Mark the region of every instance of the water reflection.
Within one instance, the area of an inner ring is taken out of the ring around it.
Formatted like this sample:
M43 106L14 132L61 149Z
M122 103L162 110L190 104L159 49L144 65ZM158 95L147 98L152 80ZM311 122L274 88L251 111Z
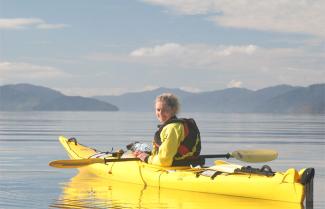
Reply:
M81 208L112 208L116 209L129 208L166 208L189 209L200 208L235 209L304 209L303 205L274 201L260 200L248 198L243 198L192 192L181 191L148 187L141 185L129 184L120 182L104 180L86 173L80 173L75 176L67 183L63 185L63 190L62 194L54 203L49 206L52 208Z

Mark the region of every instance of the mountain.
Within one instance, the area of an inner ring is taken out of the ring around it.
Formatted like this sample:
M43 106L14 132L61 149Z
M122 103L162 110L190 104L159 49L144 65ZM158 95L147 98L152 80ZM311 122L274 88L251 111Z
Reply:
M98 96L94 97L94 98L107 102L109 102L119 107L120 110L127 111L153 111L154 109L154 101L157 96L165 92L171 92L175 94L181 99L181 98L185 98L190 96L194 94L178 89L159 88L154 90L135 93L127 93L120 96Z
M325 113L325 84L316 84L310 86L306 88L302 87L298 87L292 90L274 97L270 99L256 107L256 111L259 112L282 113L311 113L315 114L320 113Z
M124 111L154 111L154 101L156 96L164 92L169 92L177 95L181 103L181 109L184 111L234 113L300 113L325 114L325 84L315 84L307 87L298 87L287 85L282 85L274 86L254 91L243 88L231 88L215 91L196 93L187 92L177 89L160 88L155 90L135 93L129 93L118 96L98 96L94 98L104 101L109 102L117 106Z
M195 95L189 97L183 98L184 102L182 104L182 109L185 111L208 112L240 112L241 106L238 106L238 101L242 100L247 97L251 95L253 91L247 89L241 88L231 88L227 89L215 91L199 93Z
M15 85L8 85L0 86L0 111L116 111L119 109L117 107L111 104L91 98L67 96L57 91L44 87L27 84L17 84Z
M254 91L243 88L230 88L221 90L197 93L187 92L179 89L159 88L154 90L134 93L128 93L117 96L98 96L91 98L76 96L67 96L58 91L53 90L49 88L27 84L17 84L0 86L0 111L116 111L119 109L123 111L137 111L141 112L150 111L154 111L154 101L157 95L167 92L173 93L177 95L181 104L181 110L187 112L209 112L232 113L298 113L325 114L325 84L316 84L305 87L282 85L274 86Z

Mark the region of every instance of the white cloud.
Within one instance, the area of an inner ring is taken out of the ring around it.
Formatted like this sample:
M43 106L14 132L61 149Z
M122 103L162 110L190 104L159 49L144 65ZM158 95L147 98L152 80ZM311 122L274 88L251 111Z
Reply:
M254 45L234 46L225 46L221 45L216 47L201 44L193 45L195 44L189 45L183 45L175 43L166 43L166 44L149 47L140 48L135 50L130 53L130 56L135 57L157 57L172 56L185 57L192 54L198 55L202 53L206 55L213 56L228 56L236 54L244 54L248 55L252 54L256 51L258 47Z
M178 44L174 43L165 43L167 44L155 46L150 48L151 47L137 49L130 53L131 56L136 57L147 57L145 56L154 57L168 56L171 54L178 55L176 54L181 54L185 52L186 48Z
M175 43L166 43L166 44L149 47L140 48L133 51L129 54L132 61L144 62L151 63L157 63L167 65L171 65L183 67L187 68L198 67L207 67L209 68L214 66L218 63L225 59L230 59L230 57L244 57L252 55L258 51L258 47L254 45L234 46L225 46L221 45L215 46L199 44L193 44L183 45Z
M36 28L43 29L61 29L69 26L65 24L52 24L42 23L44 24L40 24L36 26Z
M209 19L222 26L228 27L241 28L281 32L288 32L312 34L316 36L325 37L325 29L324 25L325 19L325 0L314 0L310 1L302 0L280 0L268 1L252 0L248 1L244 0L235 0L231 1L227 0L149 0L142 0L145 2L166 7L185 15L196 15L200 14L209 16Z
M43 23L43 20L36 18L4 18L0 19L0 28L7 29L18 29L22 28L26 26L32 25L39 24Z
M306 68L321 71L325 71L323 63L324 63L325 55L322 51L312 51L307 48L265 48L254 45L220 45L192 44L168 43L149 47L141 47L132 51L127 54L97 53L88 56L89 59L97 61L114 61L126 63L134 63L150 65L162 69L185 69L189 70L194 69L198 70L231 71L263 71L263 72L288 68L302 69Z
M231 46L223 47L223 49L218 52L219 54L224 56L228 56L232 55L236 53L241 54L245 54L250 55L257 51L257 46L253 45L248 45L246 46Z
M158 45L153 47L140 48L135 50L130 53L130 56L135 57L154 57L175 56L179 57L183 56L187 56L190 54L199 54L203 52L211 55L220 56L229 56L235 54L248 54L246 55L252 54L257 50L257 46L253 45L237 46L218 46L214 48L204 45L182 45L175 43L167 43L162 45Z
M133 69L143 69L150 73L146 76L153 78L158 77L171 76L167 82L169 86L181 76L183 78L185 74L189 80L193 80L200 89L206 88L209 86L222 83L224 87L243 87L256 89L270 85L286 83L293 85L303 85L315 83L325 83L325 69L324 65L325 55L322 50L314 50L305 45L298 48L266 48L254 45L228 45L194 44L167 43L157 45L142 47L133 50L126 54L118 54L106 53L93 54L90 58L95 61L107 62L111 64L117 62L129 65ZM178 80L178 85L183 86L188 85ZM236 81L234 77L241 79Z
M23 29L27 27L35 27L39 29L59 29L64 28L69 26L65 24L50 24L43 20L38 18L0 18L0 29Z
M52 79L50 78L65 76L66 74L62 71L56 68L49 66L45 66L37 65L29 63L22 63L4 62L0 62L0 80L8 82L11 81L17 82L18 81L25 81L29 79Z
M201 91L202 90L196 87L190 86L181 86L180 89L184 91L195 93L197 93Z
M232 80L228 83L227 87L230 88L238 88L242 86L242 82L237 80Z

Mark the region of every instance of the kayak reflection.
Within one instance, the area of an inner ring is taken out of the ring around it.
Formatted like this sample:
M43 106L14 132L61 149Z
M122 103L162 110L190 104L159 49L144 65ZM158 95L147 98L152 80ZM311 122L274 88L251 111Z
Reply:
M261 200L257 199L227 196L203 193L164 189L160 189L156 187L148 187L141 185L131 184L114 181L110 181L89 174L82 171L75 176L68 183L64 185L62 195L49 207L56 208L113 208L117 209L126 208L178 208L182 209L203 208L234 209L304 209L304 206L294 203L289 203L277 201Z

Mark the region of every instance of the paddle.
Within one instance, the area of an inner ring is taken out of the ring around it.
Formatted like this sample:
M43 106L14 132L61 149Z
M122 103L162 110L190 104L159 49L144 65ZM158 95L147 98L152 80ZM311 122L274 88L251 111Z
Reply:
M278 155L277 151L266 149L256 149L254 150L237 150L231 153L229 153L222 155L200 155L201 157L206 158L225 158L229 159L230 158L234 158L241 161L253 163L266 162L271 161L277 158L279 156Z
M276 151L272 150L259 149L257 150L238 150L231 153L215 155L200 155L201 158L234 158L241 161L254 163L271 161L277 158L278 154ZM76 168L89 165L96 163L100 163L105 164L111 162L139 161L141 159L137 158L123 158L111 159L103 158L105 159L99 158L91 158L87 159L83 159L65 160L58 160L50 162L49 165L53 167L60 168Z
M91 158L87 159L81 159L63 160L58 160L50 162L49 165L53 167L60 168L76 168L93 164L98 163L106 164L107 163L112 162L116 162L135 161L140 161L140 159L138 158L123 158L111 159L103 158L105 159L99 158Z

